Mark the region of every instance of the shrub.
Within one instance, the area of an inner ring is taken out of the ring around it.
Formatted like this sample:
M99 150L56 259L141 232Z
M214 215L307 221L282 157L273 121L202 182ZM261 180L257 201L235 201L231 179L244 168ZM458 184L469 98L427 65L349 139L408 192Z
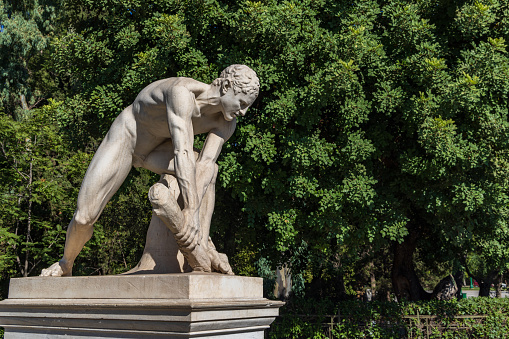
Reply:
M269 338L279 339L284 338L374 338L419 338L427 335L431 338L501 338L509 336L509 328L506 321L509 305L508 299L472 298L471 299L446 301L424 301L412 303L380 302L343 301L334 305L327 301L295 300L282 308L280 317L274 323L269 333Z

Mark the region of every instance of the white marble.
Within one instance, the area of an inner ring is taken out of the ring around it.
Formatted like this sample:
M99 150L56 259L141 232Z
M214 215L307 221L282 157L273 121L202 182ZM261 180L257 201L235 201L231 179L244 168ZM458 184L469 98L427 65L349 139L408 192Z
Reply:
M74 277L62 277L62 279L48 279L44 277L12 278L10 282L9 299L128 299L224 299L233 300L241 298L263 298L263 279L255 277L229 276L216 273L196 273L167 274L129 275Z
M209 234L210 225L215 201L215 183L217 175L217 160L223 145L235 131L237 117L244 116L257 97L259 89L259 80L254 71L243 65L233 65L226 68L210 85L184 77L163 79L150 84L141 91L132 104L123 110L115 120L96 152L87 170L78 195L77 208L67 230L63 259L41 272L41 276L71 276L73 263L85 244L92 236L94 223L98 219L106 204L122 184L132 167L143 167L161 175L161 180L150 189L149 196L154 212L171 232L181 253L193 271L209 272L214 271L229 274L233 274L226 255L217 252ZM148 267L156 265L149 250L134 271L146 271ZM202 150L194 150L194 137L198 134L207 134ZM159 272L177 269L175 265L170 268L160 268ZM183 267L181 259L178 264Z
M278 310L284 303L262 298L262 279L209 273L189 273L187 274L78 277L65 277L58 279L49 279L42 277L12 279L8 299L0 302L0 326L5 327L5 339L30 338L141 338L219 338L223 339L244 338L263 338L263 333L278 315Z

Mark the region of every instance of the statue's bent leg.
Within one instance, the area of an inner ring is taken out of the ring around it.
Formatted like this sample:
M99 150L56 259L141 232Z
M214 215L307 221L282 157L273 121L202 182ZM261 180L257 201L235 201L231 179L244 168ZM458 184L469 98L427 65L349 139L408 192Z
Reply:
M213 177L202 200L200 207L200 227L201 239L200 246L208 254L210 261L210 266L212 270L227 274L233 274L226 255L218 252L209 236L211 220L213 214L215 202L215 185L219 166L215 165L215 172ZM177 199L180 195L180 191L175 176L165 175L164 177L167 183L166 185L172 193L172 199L176 201L173 205L173 213L177 213ZM185 236L185 230L180 233L175 234L176 229L172 231L177 239L180 235L184 234L183 239ZM187 247L185 242L184 244L180 241L179 248ZM180 203L178 207L182 210L182 203ZM173 227L171 225L167 227Z
M68 226L63 258L58 262L41 272L41 276L72 276L72 268L74 261L87 241L91 238L93 231L93 225L99 217L105 206L124 181L130 170L132 162L133 137L120 128L114 124L99 147L91 162L83 180L78 197L77 208L71 221Z
M196 245L195 243L189 244L189 230L180 228L181 217L181 210L183 207L183 202L177 200L181 198L180 191L176 178L172 175L163 175L163 181L151 189L149 197L154 207L154 211L171 231L178 242L181 251L189 261L189 254L186 255L185 251L193 251ZM208 254L209 259L200 259L204 264L194 264L194 270L204 270L201 266L206 265L213 270L228 274L233 274L226 255L222 253L218 253L209 236L210 225L215 203L215 183L219 166L215 165L215 171L212 179L203 198L200 208L200 227L201 239L199 252L199 256L204 252ZM173 146L171 140L167 141L155 148L139 165L156 173L165 174L174 174L174 163ZM164 202L157 200L155 193L166 199L165 195L170 195L169 200ZM198 159L199 151L195 149L195 155ZM191 262L189 266L193 266Z
M218 167L216 163L215 168L215 172L213 177L202 200L200 208L200 224L202 235L201 242L201 246L205 248L211 260L212 270L227 274L234 274L229 264L227 256L225 254L217 252L216 248L209 236L210 230L210 226L215 204L215 185L218 172Z
M181 208L175 198L171 196L170 191L167 186L159 182L152 186L149 191L149 199L153 206L154 213L161 219L174 235L181 251L194 271L198 271L211 272L211 265L209 256L205 249L197 243L193 243L188 246L185 246L178 235L184 233L184 228L185 226Z

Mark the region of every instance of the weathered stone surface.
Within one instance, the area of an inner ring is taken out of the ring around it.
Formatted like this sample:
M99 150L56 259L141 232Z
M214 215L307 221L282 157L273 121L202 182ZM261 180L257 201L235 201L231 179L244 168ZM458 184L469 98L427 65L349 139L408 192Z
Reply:
M12 279L9 295L9 299L0 302L0 326L5 327L5 339L32 338L78 338L82 339L101 338L217 338L227 339L252 338L262 339L264 330L268 328L277 315L282 302L267 300L262 297L262 279L214 274L183 273L167 275L104 276L84 277L63 277L59 279L49 279L42 277Z
M183 273L179 274L120 275L108 276L64 277L60 279L48 279L44 277L12 278L10 284L9 299L135 299L228 299L251 298L263 298L263 285L262 278L235 276L230 276L214 273Z
M236 127L236 118L244 115L256 99L259 91L259 80L255 72L245 65L231 65L221 72L220 76L209 85L190 78L180 77L169 78L156 81L142 89L133 102L118 115L96 152L87 170L78 195L77 208L67 229L64 253L62 260L41 271L41 276L71 276L75 259L93 233L93 224L99 217L106 204L122 184L132 167L143 167L162 176L148 193L154 212L171 232L180 251L193 271L233 274L226 255L218 252L209 236L210 226L215 200L215 185L218 168L216 163L223 145L232 135ZM176 271L179 267L173 261L169 267L156 267L154 257L150 255L160 247L157 240L151 250L147 251L135 270L145 271L152 266L158 271ZM193 149L195 134L207 134L201 150Z
M153 213L146 236L146 241L143 254L137 265L125 274L163 274L188 272L192 270L187 264L184 257L180 251L178 245L171 232L164 224L162 220Z

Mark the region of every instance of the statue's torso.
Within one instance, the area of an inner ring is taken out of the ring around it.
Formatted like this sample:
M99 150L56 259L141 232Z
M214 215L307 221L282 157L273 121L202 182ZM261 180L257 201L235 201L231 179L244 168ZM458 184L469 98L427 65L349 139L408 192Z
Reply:
M215 129L228 129L236 123L233 121L226 121L221 111L216 114L204 115L200 115L200 111L194 99L195 95L194 91L201 83L195 80L187 78L168 78L151 83L140 92L132 105L132 113L138 128L143 128L155 136L167 138L171 138L170 130L169 126L166 100L171 100L171 89L178 86L188 89L189 100L185 100L182 106L177 108L181 111L177 113L184 119L190 119L194 135L207 133Z

